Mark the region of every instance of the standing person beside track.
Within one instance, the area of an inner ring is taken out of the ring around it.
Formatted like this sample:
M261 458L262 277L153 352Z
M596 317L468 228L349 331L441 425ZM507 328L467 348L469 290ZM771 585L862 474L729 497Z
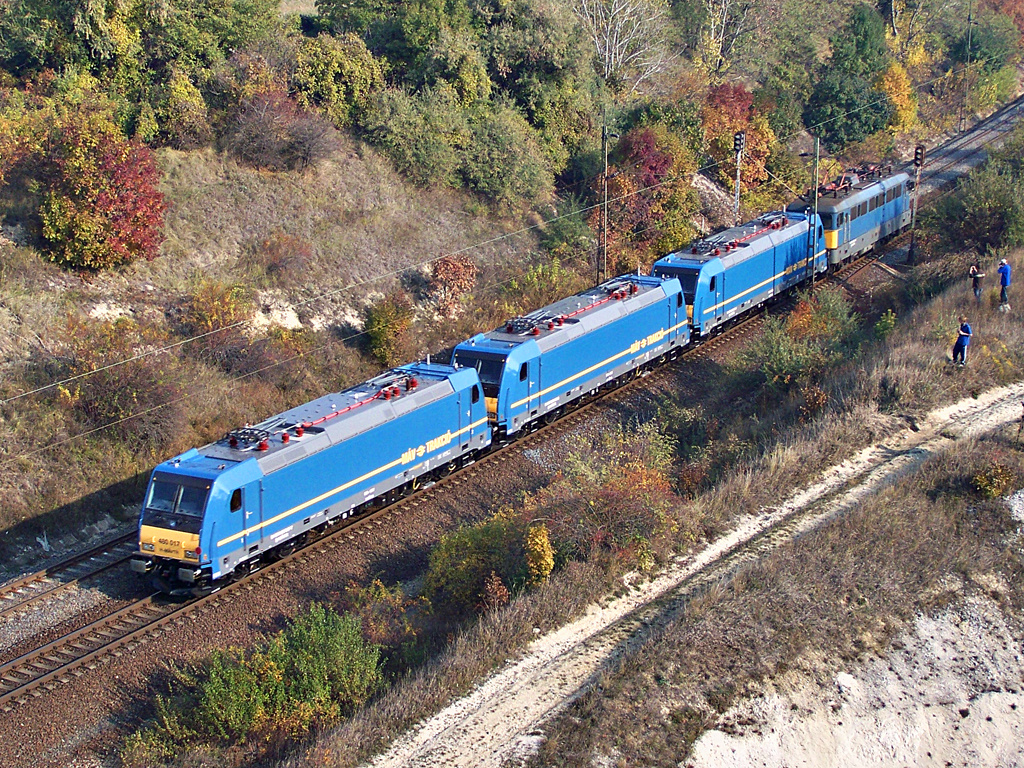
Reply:
M979 261L977 261L969 267L969 276L972 281L972 288L977 304L981 305L982 287L982 283L985 273L981 271Z
M973 334L971 327L966 316L960 316L959 320L960 324L958 331L958 335L952 351L952 356L954 365L964 366L966 362L966 352Z
M1000 311L1010 311L1010 307L1008 299L1008 288L1011 284L1011 267L1005 258L1000 260L999 266L997 270L1000 276Z

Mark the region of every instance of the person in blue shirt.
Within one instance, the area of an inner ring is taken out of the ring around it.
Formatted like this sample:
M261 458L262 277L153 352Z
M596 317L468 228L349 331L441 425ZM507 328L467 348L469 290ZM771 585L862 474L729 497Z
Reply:
M959 316L960 325L957 338L952 351L953 363L964 367L966 360L966 352L972 336L972 329L967 320L967 316Z
M997 270L1000 277L1000 310L1005 311L1009 311L1010 307L1009 305L1007 288L1011 283L1011 268L1006 259L1001 259L999 266Z

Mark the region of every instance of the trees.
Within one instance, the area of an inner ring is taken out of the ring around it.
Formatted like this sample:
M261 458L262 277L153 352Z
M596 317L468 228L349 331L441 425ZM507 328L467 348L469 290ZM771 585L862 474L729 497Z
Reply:
M804 120L809 130L820 137L828 151L835 152L884 128L889 121L893 111L892 103L886 94L875 89L875 83L888 61L884 22L873 9L864 4L854 8L846 27L832 38L832 56L822 69L804 113Z
M736 160L733 145L734 134L741 131L746 135L741 168L741 184L748 187L755 186L768 178L765 166L776 139L765 116L755 112L753 95L742 85L723 84L710 90L702 115L706 153L716 161L715 175L725 184L735 184Z
M595 51L598 73L614 92L630 92L664 68L667 57L664 47L664 32L669 10L665 0L575 0L574 9Z
M166 204L157 187L159 173L150 150L136 141L128 141L108 116L88 109L60 114L46 141L40 158L46 187L40 212L43 233L51 258L61 266L98 270L130 263L139 258L150 260L157 256Z
M357 109L364 107L370 94L383 88L384 84L383 68L378 60L370 53L362 39L353 34L346 34L339 38L323 35L303 41L297 53L294 81L299 91L300 103L306 106L319 108L336 127L343 127L352 123Z

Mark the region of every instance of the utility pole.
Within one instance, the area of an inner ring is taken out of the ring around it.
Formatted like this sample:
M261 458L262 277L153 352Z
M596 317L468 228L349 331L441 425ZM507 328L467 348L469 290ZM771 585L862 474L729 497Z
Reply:
M736 157L736 175L735 194L734 217L734 225L740 225L740 192L741 170L741 158L745 145L745 132L736 132L734 135L734 150Z
M608 215L608 131L606 114L603 107L602 112L602 149L604 164L602 179L603 195L601 237L601 250L598 260L598 284L600 284L606 271L607 261Z
M972 0L968 0L967 35L966 61L964 73L965 84L963 101L960 112L960 120L958 126L958 133L965 131L969 117L969 100L970 72L972 37L973 18L972 17Z
M911 215L911 235L910 244L908 250L908 264L914 264L915 256L915 238L916 216L918 205L921 171L925 161L926 150L924 146L919 144L915 147L915 151L913 164L916 170L916 176Z
M811 227L812 231L811 266L810 293L813 295L815 277L817 238L817 230L819 219L819 190L820 186L819 177L820 147L820 139L816 137L815 142L814 177L814 216Z

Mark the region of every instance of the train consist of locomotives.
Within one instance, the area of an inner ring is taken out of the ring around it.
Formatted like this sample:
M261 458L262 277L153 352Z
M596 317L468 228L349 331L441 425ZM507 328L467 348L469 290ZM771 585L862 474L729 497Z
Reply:
M351 389L324 396L159 464L152 473L139 520L139 549L131 566L167 592L199 594L228 578L243 575L264 561L290 552L310 535L392 501L562 414L602 389L614 387L648 367L677 356L681 349L720 329L725 323L761 305L907 226L907 174L876 174L873 179L856 178L822 190L827 197L816 218L803 201L703 239L655 262L650 276L624 274L456 345L450 365L423 362L397 367Z

